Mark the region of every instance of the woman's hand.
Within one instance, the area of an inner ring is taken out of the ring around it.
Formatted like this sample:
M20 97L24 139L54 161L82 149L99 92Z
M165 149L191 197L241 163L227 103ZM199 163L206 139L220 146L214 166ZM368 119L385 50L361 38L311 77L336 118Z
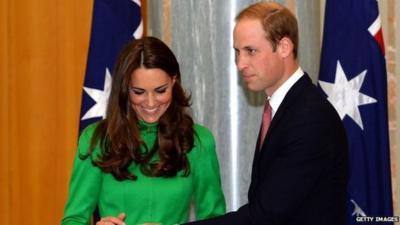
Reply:
M117 218L112 216L101 218L102 219L95 224L97 225L126 225L124 221L126 216L126 214L124 213L120 213Z

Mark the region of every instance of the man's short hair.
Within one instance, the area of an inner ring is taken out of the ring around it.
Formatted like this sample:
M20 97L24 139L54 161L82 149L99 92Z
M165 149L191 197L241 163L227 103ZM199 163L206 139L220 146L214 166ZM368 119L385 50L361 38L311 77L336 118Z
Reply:
M298 41L299 37L298 32L298 24L296 18L290 10L283 6L277 3L271 2L261 2L249 6L241 11L237 16L235 20L238 22L243 19L257 19L261 22L266 35L267 40L271 42L274 52L280 40L284 37L289 38L292 42L294 46L293 49L294 57L297 58Z

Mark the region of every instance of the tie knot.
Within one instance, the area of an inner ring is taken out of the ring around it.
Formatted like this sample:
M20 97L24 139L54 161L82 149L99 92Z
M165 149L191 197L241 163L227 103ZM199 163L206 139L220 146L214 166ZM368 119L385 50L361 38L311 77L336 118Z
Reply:
M272 111L272 109L269 103L269 101L266 101L264 108L263 115L263 119L262 117L263 123L265 119L266 120L271 121Z

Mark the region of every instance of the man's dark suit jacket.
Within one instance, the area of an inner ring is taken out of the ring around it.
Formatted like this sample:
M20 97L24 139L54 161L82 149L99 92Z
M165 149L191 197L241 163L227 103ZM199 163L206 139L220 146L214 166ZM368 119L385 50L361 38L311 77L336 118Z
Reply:
M251 182L248 194L248 203L237 210L216 218L190 223L192 225L340 225L345 224L345 214L346 190L348 174L348 150L346 134L340 118L334 108L314 85L306 73L289 90L273 118L265 140L260 150L258 150L261 143L257 143L253 162Z

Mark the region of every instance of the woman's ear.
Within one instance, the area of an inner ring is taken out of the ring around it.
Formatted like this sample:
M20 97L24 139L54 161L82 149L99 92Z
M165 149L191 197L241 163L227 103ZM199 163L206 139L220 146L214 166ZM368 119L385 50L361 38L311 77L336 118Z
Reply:
M178 76L174 75L172 78L172 84L174 85L176 81L176 77Z
M283 37L279 42L278 47L278 51L281 56L281 57L285 58L292 54L293 52L294 46L292 40L287 37Z

